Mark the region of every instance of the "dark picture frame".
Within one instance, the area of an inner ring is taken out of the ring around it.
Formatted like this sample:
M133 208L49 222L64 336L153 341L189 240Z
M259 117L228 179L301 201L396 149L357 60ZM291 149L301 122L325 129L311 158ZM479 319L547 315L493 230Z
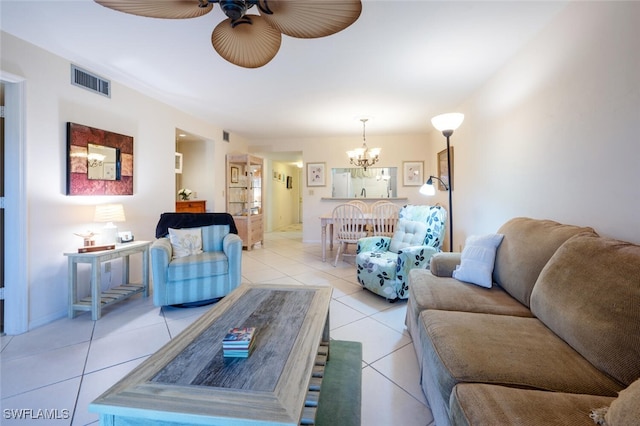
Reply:
M445 149L437 153L437 173L439 178L449 187L453 190L453 186L454 154L453 147L450 147L450 151L451 177L451 182L449 182L448 173L447 154L447 150ZM438 181L438 187L440 191L445 191L447 190L442 182Z
M67 162L66 195L133 195L133 137L120 134L75 123L67 122ZM113 152L113 160L106 164L101 164L101 160L91 156L90 147L97 147L101 150ZM104 172L96 174L103 177L96 178L95 168L104 167Z

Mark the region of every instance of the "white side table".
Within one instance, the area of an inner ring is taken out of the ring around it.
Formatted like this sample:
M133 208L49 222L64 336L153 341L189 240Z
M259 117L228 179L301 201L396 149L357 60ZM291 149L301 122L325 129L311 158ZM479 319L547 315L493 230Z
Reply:
M68 314L71 319L75 316L76 311L91 311L93 320L100 320L102 307L121 301L135 294L142 293L144 297L148 297L149 281L149 255L150 241L135 241L130 243L117 244L115 249L84 253L69 252L63 254L68 257L68 277L69 309ZM119 258L123 260L123 284L100 293L101 277L101 263ZM77 267L78 263L86 263L91 265L90 296L82 299L78 299L77 292ZM142 253L142 284L129 283L129 256L137 253Z

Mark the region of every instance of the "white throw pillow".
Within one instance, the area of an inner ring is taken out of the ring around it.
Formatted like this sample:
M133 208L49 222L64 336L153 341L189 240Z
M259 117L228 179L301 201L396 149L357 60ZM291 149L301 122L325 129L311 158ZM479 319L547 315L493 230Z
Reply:
M492 284L492 274L494 266L496 251L503 239L504 234L490 234L481 236L469 236L466 241L465 246L461 255L461 262L453 272L453 277L458 280L478 285L487 288L491 288Z
M423 222L413 221L405 219L400 219L390 243L389 251L396 253L400 250L407 247L423 245L427 232L427 224Z
M173 251L173 258L178 258L185 257L190 255L202 253L202 232L201 228L191 228L175 229L169 228L169 236Z

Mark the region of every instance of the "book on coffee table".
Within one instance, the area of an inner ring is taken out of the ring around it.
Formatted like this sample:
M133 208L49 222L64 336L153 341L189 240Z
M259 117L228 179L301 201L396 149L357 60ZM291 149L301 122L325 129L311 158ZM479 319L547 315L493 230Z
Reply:
M255 327L240 327L231 329L229 331L223 340L223 356L228 357L248 357L254 346L255 340L255 335L256 331Z

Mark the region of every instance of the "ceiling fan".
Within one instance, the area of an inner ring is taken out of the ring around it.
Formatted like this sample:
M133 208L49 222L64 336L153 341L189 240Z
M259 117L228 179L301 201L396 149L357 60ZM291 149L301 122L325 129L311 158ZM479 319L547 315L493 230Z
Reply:
M117 11L145 17L173 19L195 18L206 14L213 10L213 5L217 2L227 18L218 24L212 32L211 41L214 48L224 59L236 65L247 68L258 68L268 63L277 53L280 47L282 34L298 38L319 38L334 34L348 27L359 18L362 8L361 0L93 0L98 4ZM260 14L247 14L255 6Z

